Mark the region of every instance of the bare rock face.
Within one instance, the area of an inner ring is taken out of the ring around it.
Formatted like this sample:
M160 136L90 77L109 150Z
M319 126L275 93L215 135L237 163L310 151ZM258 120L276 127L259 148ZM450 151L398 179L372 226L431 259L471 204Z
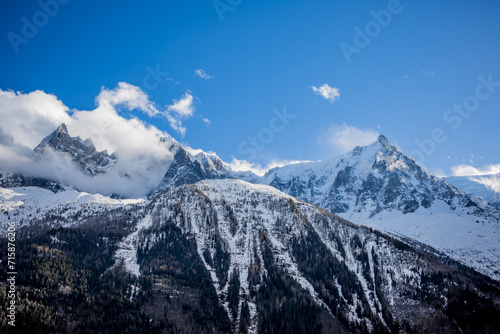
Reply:
M368 217L372 218L385 211L398 211L404 214L412 213L421 208L427 209L437 202L442 202L451 210L464 209L468 214L499 219L498 212L490 206L484 204L476 198L461 191L444 180L438 178L422 168L411 158L406 156L390 143L384 136L380 136L377 142L365 147L357 147L351 152L330 160L319 162L296 164L273 169L264 176L261 181L302 200L316 204L336 214L343 214L362 213Z
M99 174L104 173L116 163L117 157L113 154L109 155L106 151L97 151L91 139L82 140L80 137L71 137L68 132L67 128L65 124L61 124L55 131L41 141L41 143L33 150L40 156L44 156L49 149L70 157L81 169L86 174L92 176Z
M202 152L192 155L182 145L173 140L169 149L174 155L174 160L165 174L162 181L152 195L155 195L168 188L173 186L177 186L185 184L192 184L202 180L217 179L240 179L251 182L258 182L259 177L251 172L236 172L232 170L230 166L223 162L217 155Z

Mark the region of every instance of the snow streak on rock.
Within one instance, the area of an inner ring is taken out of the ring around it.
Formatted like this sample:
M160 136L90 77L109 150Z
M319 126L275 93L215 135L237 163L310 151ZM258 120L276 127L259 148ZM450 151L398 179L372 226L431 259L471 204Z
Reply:
M137 259L137 249L139 238L139 234L142 230L150 227L152 222L151 217L149 215L139 221L134 232L130 234L122 241L118 245L118 249L115 254L116 263L115 265L122 263L127 271L131 274L137 277L140 276L140 268Z

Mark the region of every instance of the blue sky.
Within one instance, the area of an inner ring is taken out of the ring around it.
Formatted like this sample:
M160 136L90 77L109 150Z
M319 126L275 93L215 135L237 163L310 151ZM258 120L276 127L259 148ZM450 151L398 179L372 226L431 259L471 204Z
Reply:
M0 89L28 93L38 89L54 95L72 110L93 110L102 87L113 89L122 81L143 89L159 110L167 110L187 96L192 96L191 114L182 119L185 135L173 129L167 118L124 108L120 112L124 118L136 117L169 133L176 139L193 147L215 152L224 160L241 159L264 166L274 160L323 160L334 156L381 133L406 153L412 154L429 169L440 174L450 174L453 166L465 164L480 168L500 163L500 1L295 1L222 0L216 1L60 1L57 9L49 6L52 16L41 14L44 6L36 2L2 1L0 15ZM295 117L284 124L273 121L277 111L283 115L284 110ZM26 21L39 24L37 32L24 37L23 30ZM263 138L255 155L249 153L249 137L259 138ZM470 111L453 112L453 105L467 103ZM367 33L364 44L356 40L357 30ZM358 49L346 58L342 45ZM194 73L201 68L212 78L202 78ZM379 13L386 21L378 23L371 12ZM150 73L159 69L160 81L156 82ZM337 92L339 96L328 99L328 93ZM318 90L325 86L324 97Z

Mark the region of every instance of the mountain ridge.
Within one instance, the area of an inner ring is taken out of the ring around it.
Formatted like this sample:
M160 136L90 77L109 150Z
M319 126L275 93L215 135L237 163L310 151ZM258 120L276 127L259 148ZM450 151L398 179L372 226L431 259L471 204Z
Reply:
M69 197L79 200L60 204L31 218L24 216L31 224L18 227L18 246L24 255L19 265L19 284L27 293L18 301L23 305L49 305L41 324L49 331L66 328L111 331L117 323L140 324L136 331L236 333L305 333L309 332L328 333L366 332L370 333L427 332L494 331L500 328L494 315L500 311L499 284L431 250L419 250L379 232L350 223L315 205L304 202L269 186L232 179L214 179L168 188L154 198L147 201L122 205L115 199L112 206L102 205L103 196L89 196L82 198L76 193ZM62 307L69 298L83 298L94 292L87 280L106 292L106 297L91 315L76 313L94 306ZM27 273L38 273L55 260L58 270L38 288L44 293L34 293L35 283ZM18 315L28 323L32 316L26 306ZM85 280L79 279L77 268L85 269Z
M83 141L80 137L71 137L66 126L63 122L56 130L43 139L40 143L34 150L35 154L40 158L49 157L52 150L70 157L80 168L86 174L92 176L105 173L107 169L111 168L116 164L117 158L114 154L109 155L106 151L97 151L90 137Z
M149 193L150 200L169 188L186 184L191 184L204 180L227 179L237 179L269 185L299 199L316 205L347 220L399 236L403 236L429 245L491 277L500 280L500 266L495 258L500 255L499 239L500 231L500 211L482 201L459 190L447 182L436 177L394 147L385 136L380 135L376 142L364 147L357 147L349 153L320 162L309 162L277 167L268 171L262 178L250 172L235 172L215 154L186 148L170 137L159 139L173 155L173 159L159 185ZM64 140L55 142L82 143L81 139L68 136L67 128L63 125L41 142L47 146L60 133ZM22 184L3 182L7 184Z

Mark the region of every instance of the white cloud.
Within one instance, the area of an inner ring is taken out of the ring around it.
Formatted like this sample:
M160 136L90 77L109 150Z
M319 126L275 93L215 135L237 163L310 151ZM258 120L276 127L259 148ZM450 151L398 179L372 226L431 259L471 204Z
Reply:
M336 100L340 98L340 93L338 88L332 87L325 83L319 87L311 86L312 90L317 94L328 100L332 103Z
M423 74L432 78L434 77L435 71L431 70L430 71L422 70L422 72Z
M125 106L128 110L138 109L144 112L150 116L154 116L160 113L149 99L146 93L145 93L138 87L121 81L116 88L112 90L109 90L102 86L101 93L97 96L96 101L99 106L109 107Z
M442 169L443 168L438 167L436 168L431 172L434 174L434 175L440 178L442 178L446 177L446 175Z
M377 140L380 134L376 131L372 129L360 129L343 123L340 125L332 124L326 131L322 131L318 139L318 143L328 146L333 147L339 154L351 151L355 146L365 146L374 142Z
M193 96L187 92L180 98L182 99L178 100L173 100L173 104L168 106L167 109L168 111L172 111L174 112L181 117L191 117L194 112L193 100Z
M238 172L239 171L250 171L257 175L261 176L264 175L267 170L260 165L255 163L251 163L245 160L240 160L233 157L233 158L232 162L228 164L231 168L231 169Z
M182 124L182 122L180 119L176 118L169 114L167 114L167 119L170 125L170 127L180 134L181 134L182 137L184 137L187 130Z
M240 160L233 157L232 162L228 164L233 171L250 171L259 176L263 176L266 172L273 168L277 167L281 167L287 165L301 163L306 162L310 162L312 161L290 160L273 160L263 167L259 164L251 162L244 160Z
M195 149L191 147L187 144L183 143L183 146L186 151L190 154L194 156L195 156L200 153L204 153L210 155L218 155L214 152L212 151L205 151L201 149Z
M183 125L182 120L192 117L195 111L193 95L188 91L178 100L174 99L171 105L166 106L166 110L162 111L157 109L153 102L150 101L148 95L138 87L121 81L116 88L112 90L107 89L103 87L96 99L98 106L104 108L114 108L122 106L130 110L136 109L140 110L151 117L156 116L161 116L166 117L172 129L184 136L187 130Z
M182 120L190 117L194 114L195 110L193 103L193 97L188 91L178 100L174 100L172 105L167 106L167 110L165 113L171 127L178 132L183 136L184 136L186 132L186 128L182 125Z
M197 69L193 72L196 74L194 75L204 79L209 79L214 78L214 77L206 73L205 70L201 69Z
M452 175L455 176L476 176L496 174L500 173L500 164L491 164L481 168L476 168L472 166L468 165L459 165L451 167Z
M497 193L500 193L500 177L498 176L486 176L488 177L482 176L484 177L473 177L472 180L483 185Z
M33 151L26 147L21 145L15 145L17 144L9 145L12 143L0 143L0 164L1 170L9 171L18 169L18 166L29 165L31 164L33 156Z
M34 148L40 141L44 137L50 133L59 125L70 120L68 112L69 108L62 103L57 97L39 90L25 94L20 92L6 91L0 90L0 126L6 134L11 136L16 143L22 145Z
M139 88L122 82L114 90L102 89L96 100L98 105L94 110L86 111L72 110L71 114L66 106L53 95L38 91L25 94L24 93L0 90L0 168L5 171L20 171L30 176L47 177L59 179L64 182L70 182L83 191L107 194L116 193L126 196L142 196L161 181L172 160L172 156L167 147L159 138L171 136L153 126L147 125L137 118L125 119L118 114L116 107L121 106L130 109L138 109L150 115L154 115L160 113ZM118 162L114 169L106 174L91 178L85 175L63 158L55 156L51 161L32 161L32 150L46 136L56 129L62 123L66 123L70 135L91 138L98 150L106 150L110 153L115 152L118 157ZM61 166L66 166L67 173L61 173Z
M483 185L489 189L497 193L500 193L500 164L491 164L485 166L481 168L477 168L469 165L459 165L451 167L452 175L455 176L459 176L468 177L469 180L474 181L478 183Z

